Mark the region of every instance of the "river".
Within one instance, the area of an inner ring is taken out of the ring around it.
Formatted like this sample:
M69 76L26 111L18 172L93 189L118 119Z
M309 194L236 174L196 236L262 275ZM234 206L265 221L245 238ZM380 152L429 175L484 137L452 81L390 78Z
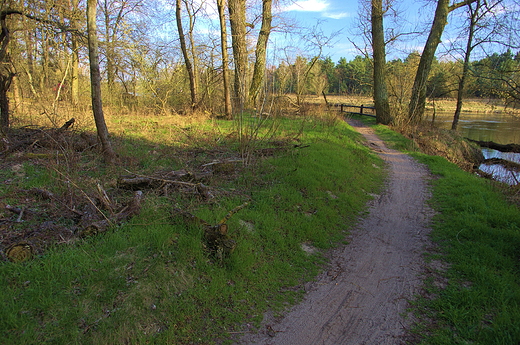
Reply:
M501 144L506 144L513 143L520 144L520 117L516 117L512 115L503 113L462 113L459 121L458 130L461 135L470 139L482 141L492 141ZM487 173L491 173L496 179L509 184L517 184L520 179L520 173L514 173L506 170L500 165L481 165L480 169ZM495 150L487 149L482 149L485 158L500 158L520 163L520 154L516 153L503 153ZM435 125L440 128L450 129L453 118L453 112L447 113L437 113L435 119ZM432 118L429 114L425 120L431 122Z

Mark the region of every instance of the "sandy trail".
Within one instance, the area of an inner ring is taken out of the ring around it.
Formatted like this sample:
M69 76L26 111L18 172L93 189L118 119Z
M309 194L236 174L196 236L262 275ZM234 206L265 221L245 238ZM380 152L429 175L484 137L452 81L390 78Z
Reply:
M410 157L397 151L388 149L370 128L357 121L347 121L366 138L370 146L387 162L390 174L386 191L371 202L369 215L353 230L348 244L331 252L331 263L327 271L306 286L306 294L303 301L289 310L283 318L274 318L267 314L262 327L257 334L248 334L239 340L237 344L287 345L402 344L411 320L403 316L410 300L419 292L423 262L422 255L428 242L428 223L431 213L425 202L428 197L427 184L428 171Z

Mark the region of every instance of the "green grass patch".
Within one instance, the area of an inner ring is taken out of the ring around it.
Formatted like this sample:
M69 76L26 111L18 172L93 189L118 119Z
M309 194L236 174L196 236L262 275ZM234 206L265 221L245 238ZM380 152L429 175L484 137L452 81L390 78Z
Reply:
M310 119L304 123L299 120L284 120L277 124L277 139L297 138L294 145L269 158L263 158L243 168L237 178L211 182L214 189L227 191L211 202L201 202L179 194L164 195L151 191L145 193L145 202L140 214L126 223L98 236L66 245L53 246L35 259L25 263L0 262L0 299L2 303L0 327L3 344L88 344L151 343L198 344L229 343L233 331L240 331L245 321L258 325L267 309L279 310L301 298L302 284L315 276L324 262L323 251L341 242L364 209L371 193L377 192L381 186L383 172L381 160L360 143L360 136L341 121L333 125ZM199 132L213 135L194 138L186 154L147 140L123 138L120 146L129 152L133 146L132 168L148 172L158 169L178 169L190 159L198 164L216 155L232 154L222 151L230 129L228 123L222 122ZM204 248L202 228L186 222L173 211L173 206L184 208L214 225L230 210L246 200L251 203L228 220L229 234L237 243L236 249L222 261L212 258ZM49 176L43 166L35 166L30 183L31 187L49 187ZM114 179L112 170L80 171L76 177L89 176L84 180ZM256 147L269 146L267 139ZM200 151L201 147L213 150Z
M493 183L466 172L444 158L419 154L411 141L383 126L376 126L377 133L394 148L408 152L420 162L427 165L433 176L431 183L432 196L431 205L437 212L433 219L431 237L439 248L439 253L430 253L432 259L440 259L446 263L447 269L436 272L446 279L446 284L433 284L432 279L426 279L425 291L429 294L418 300L414 308L422 322L418 324L415 330L422 339L421 344L456 344L507 345L520 343L520 211L518 207L507 202L506 198Z
M448 279L447 288L436 291L439 297L432 300L424 300L420 302L421 307L426 307L438 322L438 326L430 330L431 334L424 340L423 344L516 344L520 341L520 212L517 207L508 203L503 195L495 190L492 183L460 170L457 166L441 158L416 154L415 158L429 166L431 171L437 178L432 180L433 199L431 204L439 212L434 218L432 238L440 247L445 261L449 264L449 268L445 274Z

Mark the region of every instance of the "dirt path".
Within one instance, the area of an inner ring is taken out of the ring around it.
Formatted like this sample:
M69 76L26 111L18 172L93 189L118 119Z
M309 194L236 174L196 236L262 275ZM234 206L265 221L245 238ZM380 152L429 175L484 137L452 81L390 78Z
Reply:
M332 252L330 268L305 288L307 292L303 301L294 307L281 319L267 315L259 333L245 335L237 344L292 345L399 344L403 343L407 328L411 323L410 318L403 317L409 301L418 291L421 281L422 254L428 242L428 231L427 224L432 211L425 205L428 194L425 180L428 176L427 170L408 156L387 148L371 129L356 121L348 120L349 124L355 127L367 140L369 144L388 163L390 174L387 190L372 201L369 214L352 232L348 244Z

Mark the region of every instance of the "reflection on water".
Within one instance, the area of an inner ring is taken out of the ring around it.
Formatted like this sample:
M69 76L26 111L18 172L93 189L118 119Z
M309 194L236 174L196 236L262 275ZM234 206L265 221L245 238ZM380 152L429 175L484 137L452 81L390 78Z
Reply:
M501 165L489 165L483 164L478 168L486 173L492 174L495 179L502 182L512 185L516 185L520 179L520 173L511 171L508 170ZM483 148L482 151L485 159L494 158L499 158L504 159L518 163L520 163L520 153L503 153L499 151L487 148Z
M466 113L462 113L459 121L458 132L463 136L473 140L486 141L492 141L501 144L520 143L520 118L507 114ZM520 179L520 173L514 173L509 171L500 165L483 165L479 167L484 172L492 174L494 178L502 182L510 184L517 184ZM485 158L499 158L515 162L520 164L520 154L516 153L504 153L490 149L482 149ZM440 128L450 129L453 119L453 113L436 113L435 125ZM425 118L425 122L432 122L431 114Z
M466 113L462 113L459 120L458 130L463 136L474 140L485 141L491 141L502 144L516 143L520 143L520 118L508 114ZM435 125L440 128L450 129L453 118L453 113L437 112L435 120ZM431 114L426 117L424 121L431 122Z

